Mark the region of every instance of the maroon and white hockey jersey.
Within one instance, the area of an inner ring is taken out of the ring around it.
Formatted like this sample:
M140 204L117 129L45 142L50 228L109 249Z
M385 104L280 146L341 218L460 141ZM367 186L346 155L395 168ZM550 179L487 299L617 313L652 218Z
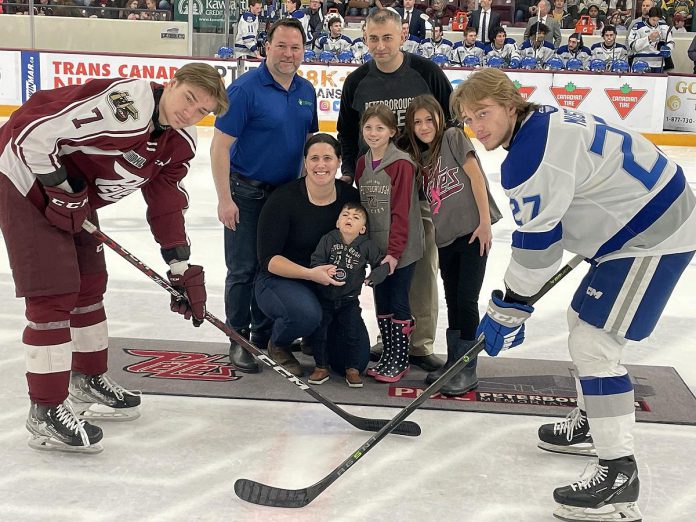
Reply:
M140 188L147 205L147 218L154 237L163 249L188 245L183 214L188 205L188 196L182 184L196 149L196 129L192 127L180 130L168 129L153 138L151 121L155 105L154 90L161 86L139 79L97 79L82 85L37 92L0 127L0 175L6 175L25 197L43 188L36 176L51 174L64 165L70 179L81 179L87 184L91 208L96 209L117 201Z

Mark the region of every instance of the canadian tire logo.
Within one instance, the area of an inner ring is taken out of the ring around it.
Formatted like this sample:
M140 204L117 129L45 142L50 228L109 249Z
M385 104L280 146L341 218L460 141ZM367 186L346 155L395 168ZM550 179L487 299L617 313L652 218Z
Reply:
M580 87L576 86L572 81L561 87L562 86L549 87L559 106L573 109L577 109L591 91L591 88Z
M166 351L142 349L126 349L125 352L136 357L144 358L145 360L127 366L123 369L130 374L143 374L148 377L160 379L169 379L225 382L239 380L241 377L235 375L235 367L219 361L228 359L228 355L173 351Z
M616 89L605 89L606 94L619 115L621 119L625 119L647 93L647 90L643 89L632 89L627 83Z
M518 81L514 81L513 83L516 88L524 100L528 100L531 96L536 90L537 88L533 86L524 86Z

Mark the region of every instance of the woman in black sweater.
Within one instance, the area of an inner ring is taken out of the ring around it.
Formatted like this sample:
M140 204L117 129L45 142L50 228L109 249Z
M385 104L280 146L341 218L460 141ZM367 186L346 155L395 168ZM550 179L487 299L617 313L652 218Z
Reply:
M309 337L319 328L322 317L322 308L314 289L316 285L341 285L332 278L336 268L333 264L310 268L312 254L323 235L334 229L341 209L346 202L359 200L358 190L335 178L340 161L340 146L337 140L328 134L317 134L308 139L304 151L306 176L277 188L264 206L259 219L257 249L260 266L260 272L255 283L255 294L259 307L273 323L271 339L269 343L269 356L295 375L302 376L301 366L290 350L290 345L296 338ZM331 363L331 349L328 357Z

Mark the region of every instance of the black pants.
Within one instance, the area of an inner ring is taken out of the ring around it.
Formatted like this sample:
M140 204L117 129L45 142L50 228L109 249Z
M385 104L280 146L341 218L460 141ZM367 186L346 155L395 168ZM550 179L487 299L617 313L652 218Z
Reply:
M473 340L479 323L478 302L486 267L487 255L480 256L480 244L478 239L469 245L471 234L459 238L449 245L438 249L440 270L444 288L448 317L448 328L456 330L461 330L461 339Z

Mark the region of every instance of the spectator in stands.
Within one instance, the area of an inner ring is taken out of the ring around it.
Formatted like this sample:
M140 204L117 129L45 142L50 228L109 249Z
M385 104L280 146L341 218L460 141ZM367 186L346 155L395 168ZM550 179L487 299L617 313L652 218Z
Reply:
M533 0L515 0L515 23L523 22L527 22L531 16L536 15L537 10L536 6L532 4Z
M633 14L633 0L609 0L608 5L608 15L611 16L618 11L620 12L624 21Z
M467 27L463 42L456 42L451 52L450 61L456 65L463 66L466 58L472 55L478 57L481 64L483 63L485 54L485 49L483 44L477 40L477 30L473 27Z
M568 60L573 58L578 59L582 62L582 68L587 69L589 57L590 57L591 51L588 47L584 46L582 35L578 33L574 33L569 36L567 44L558 48L556 53L563 61L566 68Z
M524 66L524 59L528 57L532 57L536 60L537 68L542 68L550 58L555 55L555 48L546 38L550 30L544 23L533 24L529 29L529 38L520 46L519 53L521 62Z
M494 37L492 42L486 46L484 50L486 62L492 57L496 56L502 58L507 67L510 63L510 62L516 59L519 60L519 52L518 52L515 40L507 37L507 33L503 27L500 26L494 29Z
M690 27L692 14L694 6L694 0L662 0L661 6L664 17L668 24L672 23L675 14L680 13L684 16L685 20Z
M553 17L549 15L551 5L548 0L540 0L537 5L537 15L530 18L527 24L524 34L524 39L527 40L530 36L530 27L543 24L547 29L545 37L548 42L552 43L554 48L560 47L561 41L561 29L559 24Z
M327 0L327 14L330 12L337 12L344 19L346 12L346 8L344 0ZM337 11L332 11L334 9Z
M75 0L56 0L56 6L54 10L54 16L73 17L84 17L82 10L79 9L74 1Z
M441 23L437 22L432 26L432 37L424 40L420 47L420 54L426 58L431 58L433 55L438 54L445 55L449 59L453 44L450 40L444 38L443 33L444 29Z
M622 35L627 32L627 28L625 24L625 19L621 11L614 11L609 20L609 25L611 25L615 28L617 35Z
M591 48L591 55L590 59L600 59L606 62L607 68L611 68L611 63L616 60L627 60L627 50L625 46L616 42L616 31L614 27L615 26L607 25L602 28L602 42L595 43Z
M445 28L449 28L451 25L451 21L457 10L454 5L447 3L446 0L433 0L432 7L428 7L425 12L432 19L440 23Z
M554 8L550 13L553 18L557 21L562 29L567 29L574 28L577 20L572 17L565 7L565 0L554 0Z
M130 0L127 6L128 10L124 11L124 18L131 20L139 20L141 19L140 15L141 11L140 0ZM58 0L56 1L62 1Z
M677 33L681 32L684 33L688 32L685 26L685 19L684 15L680 13L676 13L673 17L673 32Z
M480 8L472 12L468 20L468 26L473 27L477 30L477 38L481 43L485 45L490 43L493 37L492 34L492 30L501 25L500 19L500 15L491 9L491 0L480 0Z
M408 28L409 35L417 36L422 41L426 36L426 31L425 22L420 16L424 14L422 10L414 7L415 0L402 0L403 8L397 6L396 11L401 15L403 20L409 24L409 30Z
M671 53L674 47L674 41L671 34L671 29L663 19L661 9L657 7L651 7L648 13L648 18L646 22L639 22L629 34L629 48L635 58L646 61L650 66L651 72L661 73L665 68L667 59L671 58ZM670 63L666 68L673 67Z
M592 3L589 6L585 14L589 16L594 25L595 29L595 35L597 32L601 33L604 27L604 21L605 19L597 4Z
M34 14L38 16L54 16L54 4L52 0L39 0L38 4L34 3ZM2 11L0 8L0 14ZM117 13L118 16L118 10Z
M348 16L355 17L359 16L363 17L367 16L369 8L374 7L374 0L348 0Z
M579 11L581 15L589 15L590 6L595 5L602 17L606 17L608 12L608 5L606 0L582 0L579 5Z

